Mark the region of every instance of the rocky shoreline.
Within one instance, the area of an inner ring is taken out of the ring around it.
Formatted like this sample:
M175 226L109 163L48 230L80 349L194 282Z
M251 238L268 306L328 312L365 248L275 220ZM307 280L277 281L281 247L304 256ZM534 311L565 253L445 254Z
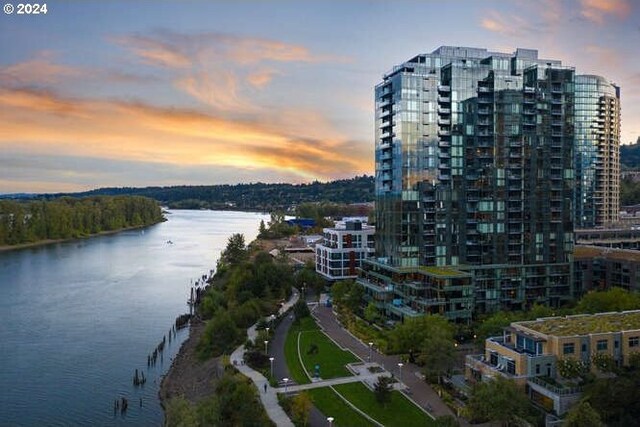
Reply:
M181 396L192 404L197 403L213 394L215 387L214 380L222 374L221 358L214 358L202 361L198 358L196 348L199 341L205 329L205 324L200 320L192 319L189 329L189 336L182 344L167 373L162 379L158 393L161 405L165 409L168 402L171 398Z

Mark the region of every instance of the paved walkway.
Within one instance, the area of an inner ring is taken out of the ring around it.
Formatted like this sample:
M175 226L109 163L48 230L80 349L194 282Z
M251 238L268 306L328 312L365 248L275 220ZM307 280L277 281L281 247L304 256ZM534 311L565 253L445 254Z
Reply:
M293 423L278 403L277 393L284 389L274 388L269 385L267 379L260 373L240 361L244 360L245 346L241 345L230 356L231 361L237 361L238 363L234 365L240 373L251 379L259 391L261 401L270 419L279 427L294 427ZM298 291L294 289L294 292L289 300L280 309L278 313L280 316L287 311L298 301L299 297ZM252 325L247 331L248 338L254 342L257 336L256 325Z
M356 382L363 382L367 381L375 383L379 376L391 376L388 372L378 374L374 374L363 376L355 376L342 377L326 380L316 381L311 383L298 385L288 386L287 388L287 392L297 392L312 389ZM284 393L284 388L280 388Z
M419 406L426 409L434 417L449 415L454 415L450 409L440 398L433 388L427 384L424 380L419 367L410 363L403 363L401 381L411 390L405 395ZM363 360L368 360L370 352L369 346L358 339L341 326L331 308L320 304L312 312L318 323L326 334L342 347L347 349ZM399 356L389 356L381 354L374 349L371 353L371 362L376 362L399 378L400 374L398 363L402 361ZM459 418L461 425L469 425L464 420Z

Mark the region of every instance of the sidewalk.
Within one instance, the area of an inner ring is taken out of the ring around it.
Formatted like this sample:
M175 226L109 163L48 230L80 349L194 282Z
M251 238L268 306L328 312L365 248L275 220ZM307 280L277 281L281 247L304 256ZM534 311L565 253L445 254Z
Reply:
M238 363L233 366L241 373L252 380L256 387L259 393L261 401L270 419L279 427L294 427L294 425L279 404L277 396L278 392L282 392L284 388L274 388L269 385L267 379L260 373L254 370L249 366L242 363ZM298 301L299 297L298 291L294 289L292 296L279 310L278 315L282 315L287 311ZM231 354L230 359L232 362L236 361L241 362L244 358L245 350L245 346L241 345ZM248 338L254 342L257 336L256 325L252 325L247 331ZM265 384L267 385L266 393L264 388Z
M410 389L410 394L404 394L419 406L426 409L434 417L449 415L455 416L448 406L443 402L433 388L423 380L419 367L410 363L403 363L401 381ZM326 334L341 346L349 350L364 361L368 360L370 352L369 346L359 340L340 325L331 308L319 305L312 313L318 323ZM398 364L401 360L399 356L388 356L380 354L374 349L371 353L371 362L376 362L399 378L400 374ZM463 419L459 419L461 425L469 425Z

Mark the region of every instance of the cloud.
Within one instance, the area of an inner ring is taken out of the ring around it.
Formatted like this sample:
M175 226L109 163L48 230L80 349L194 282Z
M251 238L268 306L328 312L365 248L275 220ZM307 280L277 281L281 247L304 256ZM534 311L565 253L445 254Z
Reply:
M346 61L346 58L327 55L314 54L305 46L269 39L211 32L190 34L164 30L156 30L147 34L136 34L113 37L110 39L128 50L139 58L143 63L168 70L171 74L175 86L195 99L219 111L238 113L254 112L257 107L251 98L252 90L261 90L267 87L276 76L282 73L276 67L283 64L298 63L309 64L333 61Z
M156 37L140 35L112 37L111 40L121 45L129 50L139 57L146 64L170 68L187 68L192 66L192 59L188 53L183 51L179 45L174 44L169 41L160 39Z
M284 172L276 173L271 169L245 168L218 166L214 168L208 165L179 165L163 162L134 161L75 155L45 155L21 153L16 151L2 151L0 155L0 193L15 192L46 192L79 191L108 186L131 186L133 182L137 186L166 185L193 185L234 184L240 182L289 182L299 180L299 176L293 173Z
M31 58L26 61L4 66L0 66L0 85L5 86L24 86L39 85L37 86L49 85L57 83L63 79L81 75L81 71L75 68L59 64L54 61L55 57L55 53L51 51L39 51Z
M278 74L278 72L272 69L261 69L263 70L258 70L252 73L247 76L247 81L254 87L260 89L264 88L268 83L270 83L274 76Z
M516 15L512 14L507 15L496 11L490 11L487 16L482 18L480 22L481 27L487 30L509 37L523 37L534 32L535 28L528 22L524 19Z
M258 120L234 120L194 110L156 107L141 103L88 99L64 98L48 91L0 90L0 113L6 118L0 125L0 151L17 149L26 154L79 156L139 162L168 164L185 167L234 168L245 170L258 170L278 176L296 177L299 182L314 179L324 180L371 172L372 162L361 159L373 159L369 142L351 141L334 133L323 138L319 130L265 124ZM298 113L299 122L326 126L321 117L305 118L305 112Z
M609 15L613 15L619 19L625 19L631 11L631 4L626 0L580 0L581 8L581 16L597 24L603 24L605 19Z

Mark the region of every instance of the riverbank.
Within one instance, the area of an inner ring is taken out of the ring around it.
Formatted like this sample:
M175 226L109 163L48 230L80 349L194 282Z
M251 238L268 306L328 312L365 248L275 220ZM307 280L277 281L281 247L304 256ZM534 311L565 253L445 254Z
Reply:
M195 404L214 393L215 385L213 380L222 375L223 368L219 357L202 361L198 358L196 348L205 329L205 323L198 320L193 320L189 328L189 336L182 344L166 375L162 379L158 393L161 406L165 409L168 402L172 397L183 396L190 404Z
M164 217L163 220L150 224L135 226L114 230L103 231L98 233L90 234L86 236L73 237L64 239L51 239L41 240L34 242L25 243L13 245L0 245L0 252L32 248L54 244L77 241L101 236L117 234L121 232L147 228L162 222L168 221Z

